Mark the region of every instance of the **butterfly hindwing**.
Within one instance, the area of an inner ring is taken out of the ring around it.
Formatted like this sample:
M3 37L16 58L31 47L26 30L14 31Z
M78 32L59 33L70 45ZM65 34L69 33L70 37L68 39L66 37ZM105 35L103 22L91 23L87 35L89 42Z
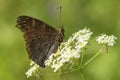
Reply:
M17 27L24 33L24 37L26 42L26 48L29 55L29 58L35 62L42 67L45 67L44 61L48 58L50 54L51 54L58 48L59 44L63 41L64 35L64 29L62 28L59 30L57 30L49 25L37 19L31 18L33 17L24 16L20 16L19 18L18 16L17 23Z

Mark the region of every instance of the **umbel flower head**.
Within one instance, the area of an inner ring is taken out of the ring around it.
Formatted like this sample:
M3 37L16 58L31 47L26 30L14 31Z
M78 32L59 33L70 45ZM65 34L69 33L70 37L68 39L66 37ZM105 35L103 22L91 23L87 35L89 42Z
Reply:
M54 72L59 71L57 70L65 69L66 65L68 67L66 68L71 68L75 66L79 66L78 62L80 57L80 55L82 51L83 47L84 49L88 43L88 41L92 33L89 29L85 28L85 29L79 31L74 34L73 35L73 36L69 38L67 42L62 43L60 47L58 48L57 52L51 55L48 60L45 61L45 65L48 66L52 66L50 67L54 69Z
M109 36L105 34L102 34L96 38L96 42L97 40L98 44L101 44L109 46L113 46L115 44L115 40L118 38L113 35Z

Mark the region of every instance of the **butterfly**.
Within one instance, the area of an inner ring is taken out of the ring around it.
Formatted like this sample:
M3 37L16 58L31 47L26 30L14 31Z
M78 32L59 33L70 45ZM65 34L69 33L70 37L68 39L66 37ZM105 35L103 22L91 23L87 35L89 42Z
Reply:
M26 49L28 53L30 59L40 66L44 68L45 66L44 61L45 63L45 59L46 61L50 55L56 51L59 46L62 41L63 43L64 35L64 28L62 26L58 29L56 29L42 21L28 16L19 16L17 19L17 26L16 24L17 28L19 28L23 33L23 35L26 42Z

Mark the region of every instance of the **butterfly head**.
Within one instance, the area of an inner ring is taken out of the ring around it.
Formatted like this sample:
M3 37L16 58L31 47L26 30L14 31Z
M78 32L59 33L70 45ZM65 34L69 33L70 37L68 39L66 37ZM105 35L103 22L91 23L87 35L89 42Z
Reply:
M64 33L64 27L62 25L59 30L60 40L59 38L60 42L63 42L64 36L65 38Z

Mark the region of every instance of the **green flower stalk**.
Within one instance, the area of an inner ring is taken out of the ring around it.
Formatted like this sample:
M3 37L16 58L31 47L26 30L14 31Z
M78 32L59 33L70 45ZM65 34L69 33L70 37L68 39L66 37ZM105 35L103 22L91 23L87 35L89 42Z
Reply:
M97 52L96 53L96 54L89 59L83 66L83 67L87 65L89 63L101 53L104 49L103 49L104 47L107 51L108 53L108 47L115 46L113 45L117 42L114 41L118 38L113 35L110 36L105 34L101 34L100 36L96 37L96 40L98 44L102 44L102 48Z

